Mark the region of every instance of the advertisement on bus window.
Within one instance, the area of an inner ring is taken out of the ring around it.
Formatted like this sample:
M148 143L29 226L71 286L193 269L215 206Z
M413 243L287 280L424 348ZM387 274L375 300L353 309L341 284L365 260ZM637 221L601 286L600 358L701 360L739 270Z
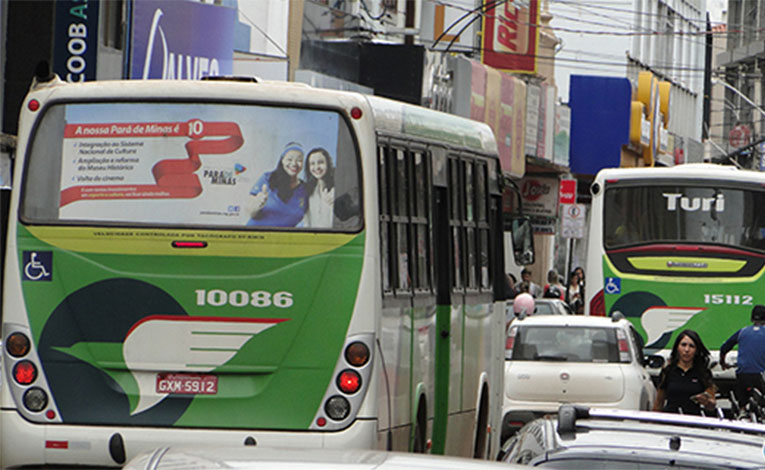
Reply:
M335 170L337 166L340 117L336 112L255 106L111 103L67 106L63 139L59 220L128 221L143 223L170 223L218 226L331 227L334 201Z

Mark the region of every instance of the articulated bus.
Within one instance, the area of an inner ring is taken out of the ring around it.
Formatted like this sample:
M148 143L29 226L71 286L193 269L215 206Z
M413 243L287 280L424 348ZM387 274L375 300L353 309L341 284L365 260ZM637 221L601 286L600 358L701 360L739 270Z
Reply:
M608 169L600 171L591 185L592 203L586 266L587 284L587 313L594 315L611 315L618 310L633 322L644 338L646 348L667 356L679 331L688 328L696 330L716 360L719 346L738 329L749 324L753 306L765 301L765 173L712 164L686 164L670 168ZM734 378L731 371L721 375L718 366L714 374L724 381ZM735 350L728 360L735 359Z
M14 172L2 304L3 378L0 394L0 468L47 465L119 466L136 453L164 445L246 445L388 449L481 457L494 456L499 446L504 337L502 176L495 139L488 125L382 98L282 82L202 81L105 81L68 85L55 78L35 84L22 104Z

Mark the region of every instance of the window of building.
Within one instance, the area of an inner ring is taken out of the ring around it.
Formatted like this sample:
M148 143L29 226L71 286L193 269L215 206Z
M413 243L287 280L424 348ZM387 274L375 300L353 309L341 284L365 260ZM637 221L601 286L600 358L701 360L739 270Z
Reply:
M123 46L124 4L124 0L110 0L99 3L102 13L100 25L102 33L102 45L115 49L122 50Z

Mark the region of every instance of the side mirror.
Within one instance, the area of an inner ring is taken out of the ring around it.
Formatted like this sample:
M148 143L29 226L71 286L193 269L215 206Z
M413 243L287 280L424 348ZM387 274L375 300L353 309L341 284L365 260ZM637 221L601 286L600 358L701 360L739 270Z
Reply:
M653 354L645 357L645 363L648 368L660 368L664 366L665 360L663 356L657 354Z
M511 224L514 257L516 265L530 265L534 263L535 258L535 254L533 236L533 231L530 219L525 217L517 217L513 218Z
M0 189L11 189L12 173L12 159L16 149L16 136L0 133Z

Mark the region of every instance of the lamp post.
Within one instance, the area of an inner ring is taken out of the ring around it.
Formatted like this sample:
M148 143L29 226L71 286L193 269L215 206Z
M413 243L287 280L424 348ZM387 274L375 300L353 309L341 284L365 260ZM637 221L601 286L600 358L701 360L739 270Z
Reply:
M719 84L730 90L739 96L745 101L758 111L761 115L765 117L765 111L742 92L727 82L713 77L711 80L713 84Z

